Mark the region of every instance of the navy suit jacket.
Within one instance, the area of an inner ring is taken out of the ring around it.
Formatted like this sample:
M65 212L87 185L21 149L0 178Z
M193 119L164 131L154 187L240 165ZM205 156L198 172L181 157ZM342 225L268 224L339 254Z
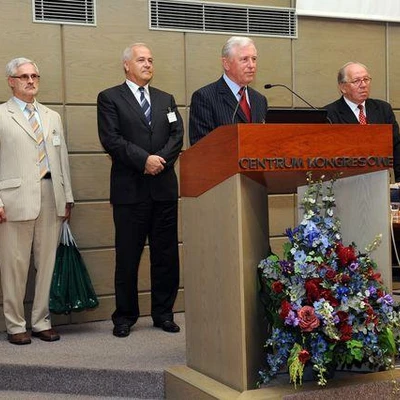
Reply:
M400 182L400 139L399 126L396 120L394 113L390 104L384 101L375 99L367 99L365 105L367 120L369 124L392 124L393 128L393 152L394 164L393 166L396 182ZM347 104L342 96L341 98L336 101L325 106L328 112L328 118L334 123L358 124L359 122L354 113Z
M177 109L173 96L155 88L149 87L151 106L151 124L150 127L139 104L134 95L126 83L105 90L99 93L97 101L98 130L101 143L112 159L110 201L114 204L130 204L140 202L151 198L157 201L169 201L178 199L178 186L177 177L174 170L174 164L178 157L183 144L183 124L182 119ZM146 160L149 155L159 155L166 160L163 171L157 175L144 174ZM176 112L177 122L169 122L167 115L171 111Z
M247 123L245 115L240 107L237 108L238 101L222 76L219 80L201 88L194 92L192 96L190 109L189 132L190 144L192 145L216 128L222 125L241 123ZM263 123L265 122L268 105L266 97L262 95L252 88L248 87L248 92L251 110L252 123Z

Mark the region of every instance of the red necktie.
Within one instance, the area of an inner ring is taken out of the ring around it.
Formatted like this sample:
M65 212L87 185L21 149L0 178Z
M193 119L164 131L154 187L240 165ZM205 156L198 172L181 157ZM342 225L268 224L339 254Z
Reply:
M239 91L240 99L240 106L245 115L248 122L251 122L251 111L248 103L246 97L246 91L245 93L246 88L245 87L241 87Z
M364 106L361 104L359 104L358 107L360 111L359 112L359 123L363 125L367 124L367 120L363 110L364 110Z

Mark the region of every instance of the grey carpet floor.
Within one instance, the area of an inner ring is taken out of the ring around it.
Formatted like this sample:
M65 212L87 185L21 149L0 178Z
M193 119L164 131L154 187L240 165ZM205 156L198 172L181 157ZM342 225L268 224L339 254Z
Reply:
M114 399L127 398L122 388L125 379L135 376L139 385L146 385L148 377L154 381L154 386L159 385L159 377L168 366L186 364L185 347L185 324L183 312L175 315L175 321L181 326L181 332L175 334L167 333L158 328L154 328L150 317L141 317L127 338L117 338L112 335L112 321L106 321L72 325L58 326L57 329L61 336L61 341L48 343L32 337L32 344L21 346L11 345L7 340L6 332L0 333L0 391L0 399L66 399L75 398L84 400L95 398ZM92 384L93 392L88 392L85 388L83 392L69 393L65 383L61 393L52 395L48 392L52 389L46 386L46 377L51 377L49 384L55 385L56 377L71 379L78 378L77 382L87 388ZM133 381L131 387L132 399L136 398ZM22 391L31 385L30 394ZM16 377L21 376L20 382L15 382ZM45 388L40 391L40 384ZM40 378L44 381L39 383Z

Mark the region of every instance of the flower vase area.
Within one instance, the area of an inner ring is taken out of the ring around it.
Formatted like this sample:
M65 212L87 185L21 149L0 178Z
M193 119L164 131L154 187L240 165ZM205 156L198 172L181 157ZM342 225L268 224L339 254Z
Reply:
M323 387L335 374L335 370L368 372L393 369L400 350L400 308L383 284L376 265L370 254L378 247L381 239L381 234L362 252L358 250L355 243L345 246L342 242L339 218L335 216L334 179L324 184L323 177L313 182L310 172L307 176L307 189L301 202L304 214L301 223L293 229L285 230L288 241L284 246L284 259L280 260L274 253L259 263L258 269L261 285L261 297L265 309L268 338L265 344L265 364L260 374L260 385L268 385L277 375L288 372L290 382L296 387L306 380L314 380Z

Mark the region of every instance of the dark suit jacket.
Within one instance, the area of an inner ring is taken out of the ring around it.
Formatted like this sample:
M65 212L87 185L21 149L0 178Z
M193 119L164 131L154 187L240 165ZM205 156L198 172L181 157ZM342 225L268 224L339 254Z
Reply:
M149 86L151 105L151 127L147 122L143 112L137 100L126 83L102 91L98 96L97 103L98 125L99 138L105 150L112 157L110 200L112 204L130 204L140 202L150 198L159 201L176 200L178 196L178 186L177 179L174 169L174 164L178 157L183 144L183 126L182 119L177 109L173 96L155 88ZM163 157L167 162L163 171L156 176L144 174L145 164L148 156L153 154ZM178 121L170 123L166 115L171 111L175 112Z
M400 181L400 139L399 126L397 122L391 106L390 104L384 101L375 99L367 99L365 104L367 120L369 124L392 124L393 128L393 144L394 170L396 182ZM359 123L355 115L345 101L343 97L342 97L336 101L325 106L328 112L328 118L334 123L358 124Z
M225 81L222 76L219 80L199 89L192 95L190 111L189 132L190 143L192 145L216 128L222 125L241 123L247 122L246 118L240 106L235 114L238 101ZM252 119L252 123L261 123L265 122L268 105L266 97L262 95L252 88L248 87L248 93L250 102Z

